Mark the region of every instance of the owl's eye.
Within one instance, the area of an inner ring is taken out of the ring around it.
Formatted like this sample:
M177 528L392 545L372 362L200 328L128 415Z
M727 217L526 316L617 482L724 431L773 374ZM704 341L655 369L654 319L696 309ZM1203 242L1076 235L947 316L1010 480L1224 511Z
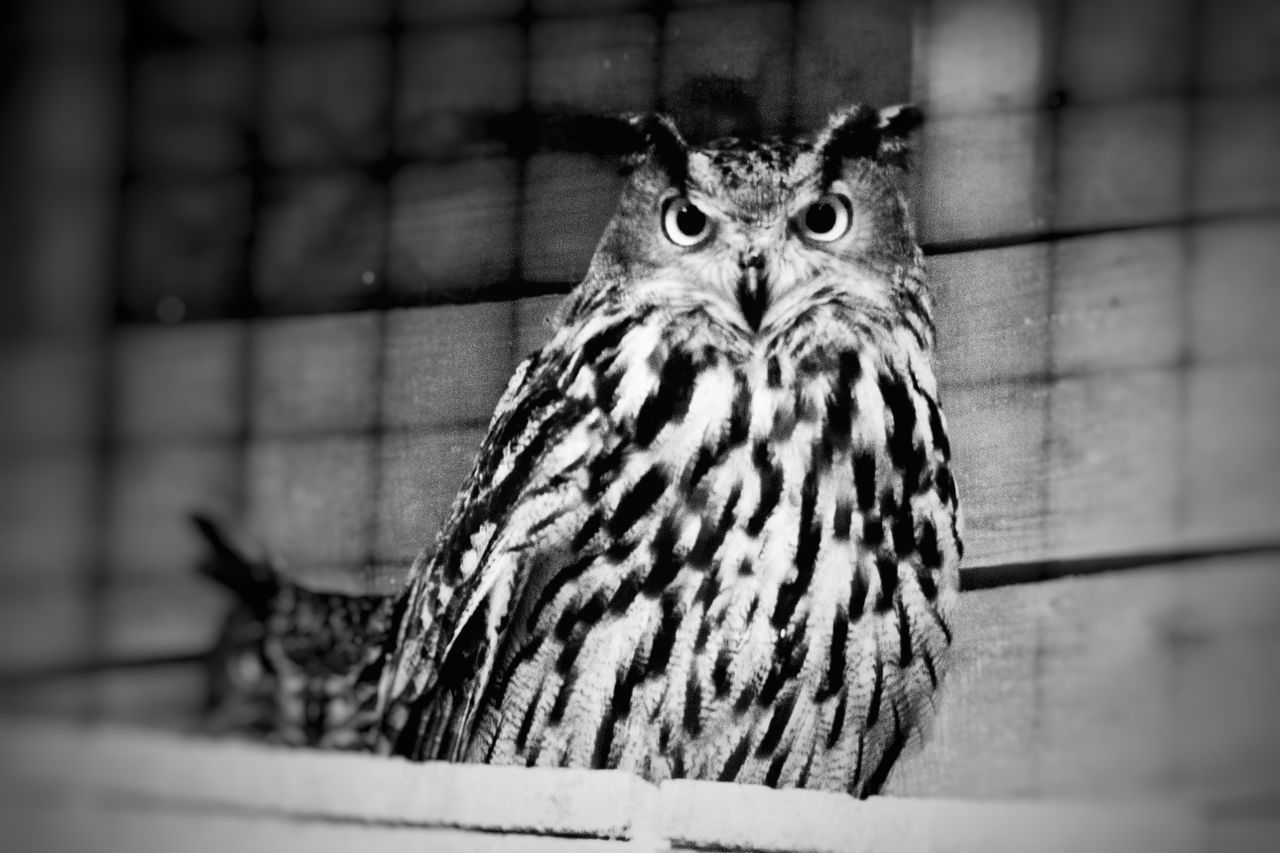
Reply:
M841 238L849 229L851 218L849 201L843 196L829 192L807 207L796 220L796 225L803 237L820 242L829 242Z
M662 221L664 233L670 241L681 247L692 247L704 241L711 233L711 224L706 214L683 196L675 196L665 202L663 208Z

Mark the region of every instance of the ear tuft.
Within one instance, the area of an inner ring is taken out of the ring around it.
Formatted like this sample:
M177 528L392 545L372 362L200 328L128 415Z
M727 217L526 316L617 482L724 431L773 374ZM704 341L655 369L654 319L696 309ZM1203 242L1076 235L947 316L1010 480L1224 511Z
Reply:
M885 108L879 111L881 134L881 141L876 158L886 164L906 171L909 166L911 147L907 137L924 123L924 113L915 105L905 104Z
M636 135L635 154L630 158L630 165L634 167L646 160L652 160L662 167L674 185L683 185L687 177L688 161L688 146L671 118L664 114L633 114L623 117Z
M820 154L824 183L829 184L839 176L845 160L874 157L879 145L880 134L878 114L867 105L855 104L833 114L824 130L819 134L815 146Z
M197 567L200 572L233 592L241 602L263 610L278 587L278 574L272 560L258 544L246 535L233 530L231 526L203 513L196 512L190 515L190 519L204 540L208 550Z
M818 137L816 145L822 158L824 182L830 183L839 176L845 160L863 158L906 169L909 148L906 137L922 123L924 114L914 105L896 105L877 111L865 105L856 104L834 113L825 130Z
M879 112L879 126L883 136L893 138L904 138L923 124L924 119L923 112L913 104L902 104L883 108Z

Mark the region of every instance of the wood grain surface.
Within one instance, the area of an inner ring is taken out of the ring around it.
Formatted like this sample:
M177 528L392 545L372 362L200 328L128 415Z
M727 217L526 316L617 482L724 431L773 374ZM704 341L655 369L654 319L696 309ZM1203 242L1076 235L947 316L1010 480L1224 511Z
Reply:
M0 751L6 758L0 786L7 794L6 824L28 843L48 848L51 838L76 849L166 849L183 839L182 849L263 849L306 844L309 849L419 849L542 850L615 849L625 841L627 850L705 849L778 853L851 850L990 851L1011 850L1198 851L1209 827L1204 813L1184 803L1025 802L879 798L858 802L844 795L681 780L654 786L622 772L407 763L357 755L242 747L113 728L90 730L17 724L0 736Z

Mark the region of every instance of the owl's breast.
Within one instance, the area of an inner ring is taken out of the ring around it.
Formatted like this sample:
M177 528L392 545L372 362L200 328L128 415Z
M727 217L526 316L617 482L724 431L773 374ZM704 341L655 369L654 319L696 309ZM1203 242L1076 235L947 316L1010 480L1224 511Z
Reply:
M949 639L945 610L955 591L959 545L945 431L936 403L917 374L929 364L853 336L841 346L773 348L742 359L707 344L671 343L657 327L640 326L580 366L570 388L592 403L596 451L576 474L585 511L569 525L562 556L531 589L526 641L512 654L471 744L470 758L504 763L623 767L656 779L679 776L864 791L868 780L914 727L937 682Z

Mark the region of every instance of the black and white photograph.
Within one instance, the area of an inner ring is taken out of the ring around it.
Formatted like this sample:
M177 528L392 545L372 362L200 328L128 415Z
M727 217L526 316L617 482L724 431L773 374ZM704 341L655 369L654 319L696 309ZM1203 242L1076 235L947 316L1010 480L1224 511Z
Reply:
M1245 0L13 0L0 15L0 848L18 851L360 851L850 853L1270 853L1280 846L1280 2Z

